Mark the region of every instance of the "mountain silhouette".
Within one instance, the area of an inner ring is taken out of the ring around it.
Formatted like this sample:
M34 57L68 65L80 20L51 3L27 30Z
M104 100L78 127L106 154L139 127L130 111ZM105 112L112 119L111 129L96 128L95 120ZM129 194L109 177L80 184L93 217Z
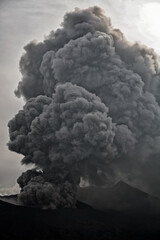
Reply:
M159 206L160 200L151 196L148 194L130 186L124 182L120 182L110 188L99 188L91 187L79 189L79 199L85 198L85 201L89 203L87 204L78 200L76 208L68 208L52 210L42 210L38 208L25 207L16 205L8 202L13 202L13 199L16 200L16 195L1 197L2 201L0 199L0 224L1 228L0 233L0 239L25 240L29 239L36 240L65 240L63 239L76 240L82 239L93 240L137 240L144 239L149 240L160 239L160 216L158 208Z
M66 239L73 240L77 240L81 239L88 240L120 240L118 239L126 240L139 239L156 240L160 238L160 232L159 228L160 224L160 217L155 217L144 214L139 214L133 215L128 213L111 210L104 212L96 210L85 204L78 202L77 204L77 208L71 208L52 210L43 210L36 208L32 208L21 206L17 206L6 202L0 201L0 224L1 228L0 235L0 239L23 240L31 239L34 240L62 240Z
M133 187L122 181L120 181L115 185L111 187L106 188L98 187L91 187L79 188L78 193L78 197L80 201L84 202L97 209L105 211L105 210L109 209L121 211L142 212L150 214L160 214L160 199L156 197L154 197L138 189Z

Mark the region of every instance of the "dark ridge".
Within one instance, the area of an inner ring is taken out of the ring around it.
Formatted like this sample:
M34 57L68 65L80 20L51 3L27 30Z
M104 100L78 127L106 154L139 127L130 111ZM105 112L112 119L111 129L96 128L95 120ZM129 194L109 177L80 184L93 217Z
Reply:
M108 188L92 187L83 188L79 188L78 192L78 196L79 200L88 204L94 208L105 211L109 209L121 211L129 211L133 213L133 214L138 212L156 215L160 215L160 199L156 197L154 197L140 190L125 183L121 181L122 182L119 182L113 186Z
M92 207L85 203L78 201L77 200L76 207L76 208L81 209L94 209Z
M15 195L5 195L1 196L0 194L0 200L10 203L17 205L18 203L17 198L17 194L13 194Z
M123 181L120 181L116 183L112 188L116 190L127 191L132 191L136 193L138 193L142 196L148 197L146 196L151 196L150 194L147 193L137 188L130 185ZM152 195L153 198L159 199L157 197L153 197Z
M17 194L13 194L9 195L0 195L0 199L1 197L2 199L5 198L17 198Z
M0 225L1 223L0 239L4 240L8 239L17 240L21 239L26 240L30 239L35 240L62 240L66 239L73 240L85 239L90 240L131 240L142 239L149 240L160 239L160 216L155 217L140 213L135 216L127 212L122 212L111 210L104 212L99 211L92 208L83 203L77 202L77 208L71 208L52 210L43 210L35 208L31 208L22 206L17 206L1 201L0 202Z

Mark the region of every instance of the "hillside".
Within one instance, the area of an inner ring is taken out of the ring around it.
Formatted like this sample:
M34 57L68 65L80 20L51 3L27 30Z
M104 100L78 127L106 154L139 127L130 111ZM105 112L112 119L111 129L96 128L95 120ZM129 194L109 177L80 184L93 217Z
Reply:
M140 212L152 214L160 214L160 199L159 199L148 194L123 182L121 181L112 187L104 188L97 187L93 187L79 188L78 192L78 196L79 200L86 203L95 208L103 211L109 209L121 211L123 211Z
M60 240L64 239L77 240L81 239L106 240L127 240L146 239L150 240L159 239L160 235L159 225L160 227L160 217L155 217L144 214L139 214L133 215L129 213L110 210L103 212L94 209L85 204L78 202L76 207L78 208L72 209L44 210L13 205L2 201L0 201L0 225L1 223L0 239L4 240L9 239L15 240L26 239L39 240L43 239L48 240Z

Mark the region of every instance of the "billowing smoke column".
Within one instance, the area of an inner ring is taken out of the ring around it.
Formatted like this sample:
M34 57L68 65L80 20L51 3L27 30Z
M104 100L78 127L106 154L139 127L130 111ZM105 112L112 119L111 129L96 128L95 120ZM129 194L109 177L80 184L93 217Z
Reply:
M18 97L23 96L27 103L9 123L10 142L8 144L10 150L23 154L22 164L34 163L35 169L24 172L17 181L22 189L18 199L24 204L32 206L36 205L43 208L74 207L76 202L76 189L82 177L93 184L103 185L121 178L138 185L158 195L160 179L159 174L160 164L160 59L153 50L137 43L130 45L119 30L113 28L109 18L105 17L97 6L84 10L77 9L73 12L66 14L61 28L52 33L41 43L32 42L25 46L25 52L20 61L20 69L23 77L16 91Z
M22 160L23 164L33 163L44 171L40 172L30 170L23 174L18 180L19 185L23 190L19 197L22 202L26 201L32 205L34 201L38 205L46 207L61 206L74 206L76 198L76 188L79 183L81 177L87 177L94 182L93 173L96 177L98 171L102 171L111 160L116 153L116 148L113 143L115 135L115 127L111 120L107 115L108 109L97 96L76 85L68 83L56 87L55 92L52 97L42 96L42 95L35 98L30 98L22 110L16 115L14 119L9 122L10 138L9 148L25 156Z

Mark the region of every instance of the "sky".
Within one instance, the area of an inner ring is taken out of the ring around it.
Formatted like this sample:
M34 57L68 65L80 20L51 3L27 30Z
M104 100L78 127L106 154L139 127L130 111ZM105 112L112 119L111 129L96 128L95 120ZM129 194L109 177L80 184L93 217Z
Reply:
M133 42L137 41L155 49L160 54L160 49L159 45L160 39L160 33L159 26L160 18L159 14L160 10L160 1L138 0L66 0L62 1L54 0L0 0L0 82L1 86L0 91L0 162L0 193L7 193L16 189L15 185L17 177L27 168L20 164L22 156L8 150L6 144L8 141L8 129L7 124L24 104L24 99L19 99L13 94L21 77L19 70L19 60L23 52L23 48L29 41L33 40L42 41L45 35L47 35L50 31L58 28L63 19L63 17L66 12L74 10L75 7L81 8L85 8L96 5L100 7L104 10L105 15L111 18L112 24L115 28L119 28L124 34L129 41Z

